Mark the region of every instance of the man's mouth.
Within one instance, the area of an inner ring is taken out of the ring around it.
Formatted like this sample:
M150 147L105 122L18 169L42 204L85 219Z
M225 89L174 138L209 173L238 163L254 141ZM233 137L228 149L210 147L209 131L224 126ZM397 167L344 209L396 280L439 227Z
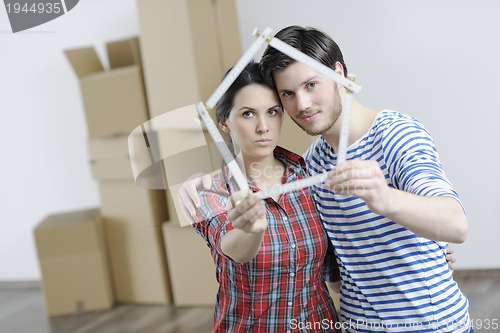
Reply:
M299 116L299 118L307 122L310 121L314 120L316 117L320 112L319 111L316 111L312 112Z

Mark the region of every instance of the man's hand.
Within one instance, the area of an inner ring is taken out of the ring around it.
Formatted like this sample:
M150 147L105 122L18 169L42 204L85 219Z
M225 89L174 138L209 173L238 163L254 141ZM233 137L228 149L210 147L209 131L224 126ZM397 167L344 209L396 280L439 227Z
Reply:
M432 196L418 195L388 186L384 175L377 162L370 160L349 160L335 167L330 173L325 185L338 194L357 197L364 201L369 209L374 213L385 217L405 227L416 234L431 240L455 243L461 243L465 241L468 230L468 223L462 206L455 198L446 196Z
M454 253L454 248L449 245L446 248L446 260L448 264L449 269L450 269L453 275L454 271L454 267L453 263L457 262L456 261L456 257Z
M181 204L182 209L185 216L191 223L195 223L196 211L200 206L200 199L198 193L198 189L204 188L206 190L210 190L212 182L212 178L210 174L203 174L199 173L192 176L181 186L179 191L178 198Z
M331 190L339 194L358 197L363 200L372 211L377 213L383 210L387 203L386 194L390 189L387 184L384 176L377 162L369 160L350 160L339 165L331 171L328 178L325 183Z

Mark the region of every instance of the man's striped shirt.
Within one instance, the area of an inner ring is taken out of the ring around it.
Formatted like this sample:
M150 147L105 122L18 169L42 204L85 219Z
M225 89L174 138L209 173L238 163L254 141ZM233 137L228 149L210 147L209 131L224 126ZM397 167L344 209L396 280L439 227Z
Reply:
M336 194L320 185L313 189L322 220L337 253L341 272L341 315L348 332L467 332L469 323L468 302L453 279L445 258L444 250L446 245L419 236L402 226L384 217L371 212L362 199ZM434 143L428 132L419 121L403 114L391 111L383 111L377 117L368 132L348 148L347 159L376 160L385 176L388 186L421 196L447 196L460 200L443 172ZM310 175L330 170L336 165L337 156L330 145L321 136L306 152L305 157Z

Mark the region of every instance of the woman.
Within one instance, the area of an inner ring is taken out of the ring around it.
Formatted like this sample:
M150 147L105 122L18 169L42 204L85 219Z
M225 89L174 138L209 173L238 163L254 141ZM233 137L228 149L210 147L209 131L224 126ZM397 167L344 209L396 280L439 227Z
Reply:
M226 166L214 176L210 190L201 190L200 195L201 202L198 219L203 221L194 225L211 250L216 266L216 273L219 284L214 319L214 332L285 332L290 331L325 332L336 332L337 316L325 282L339 279L332 246L327 237L318 216L312 196L307 188L260 201L253 193L306 177L305 164L302 157L277 146L282 124L283 111L274 90L265 84L257 63L252 62L247 66L218 103L216 113L220 128L230 135L236 151L236 159L241 169L246 171L250 193L243 193L238 190ZM227 211L227 207L232 205L236 201L235 207Z

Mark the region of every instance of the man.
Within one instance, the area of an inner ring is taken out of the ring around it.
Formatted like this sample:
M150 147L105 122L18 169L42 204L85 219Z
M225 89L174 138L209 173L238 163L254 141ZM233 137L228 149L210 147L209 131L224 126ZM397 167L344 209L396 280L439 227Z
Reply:
M266 80L275 87L285 110L294 122L310 135L321 135L305 154L310 175L332 170L326 182L314 188L317 204L327 232L337 252L341 273L341 314L348 331L423 331L437 329L443 332L469 332L468 302L451 277L440 242L462 243L468 233L467 219L457 195L446 178L430 135L420 122L408 116L392 111L378 112L353 101L347 157L348 162L336 164L345 88L290 57L269 46L262 57L261 69ZM340 75L347 76L347 70L341 51L331 37L316 29L291 26L279 31L275 36L334 70Z

